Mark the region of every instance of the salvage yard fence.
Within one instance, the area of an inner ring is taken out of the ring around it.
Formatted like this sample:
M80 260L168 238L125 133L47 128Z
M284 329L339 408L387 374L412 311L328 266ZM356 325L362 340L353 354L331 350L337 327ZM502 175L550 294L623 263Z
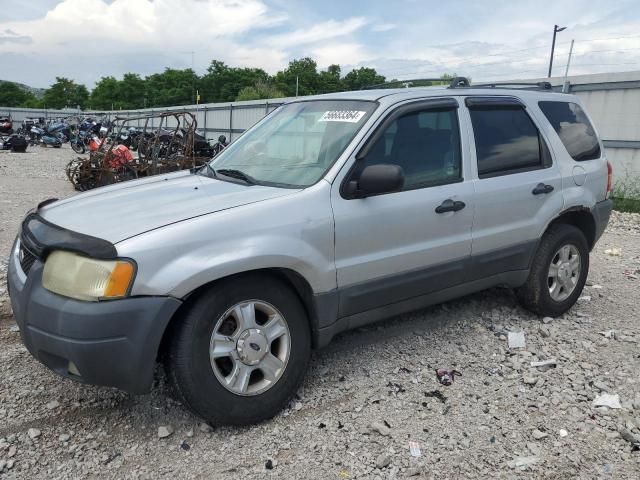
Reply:
M640 71L601 74L545 78L518 81L534 81L549 80L556 90L560 90L566 81L569 92L578 95L586 106L600 134L607 152L607 156L614 166L614 175L640 177ZM198 131L210 139L216 139L220 135L224 135L232 142L244 131L290 98L224 103L217 103L134 110L102 111L80 111L72 109L58 110L14 108L4 108L0 106L0 115L11 115L16 125L28 117L58 118L73 115L83 115L117 117L133 117L148 113L156 113L175 110L191 112L197 118ZM142 126L140 121L132 125Z
M26 118L40 118L51 119L66 118L72 116L89 116L100 118L132 117L169 111L187 111L193 114L197 120L198 132L208 138L216 139L221 135L225 135L229 141L233 141L243 132L278 107L288 99L275 99L273 100L266 100L242 102L218 103L132 110L117 110L107 111L67 109L60 110L46 109L8 108L0 107L0 115L11 115L16 127ZM131 126L144 127L144 120L132 121ZM168 117L165 126L170 127L175 126L174 118ZM152 119L155 121L149 123L149 127L157 127L160 119Z

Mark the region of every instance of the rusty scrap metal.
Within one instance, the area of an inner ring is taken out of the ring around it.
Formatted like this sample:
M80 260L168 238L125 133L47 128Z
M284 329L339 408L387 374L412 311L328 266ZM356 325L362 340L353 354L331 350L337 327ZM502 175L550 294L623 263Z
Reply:
M196 135L197 123L195 116L188 111L168 111L134 117L118 117L114 118L108 131L97 150L90 153L88 158L79 157L69 162L66 168L67 177L77 190L81 191L133 179L202 166L211 157L203 156L196 156L194 148L194 139ZM135 132L137 142L130 148L136 150L136 154L123 160L120 144L122 139L131 133L132 128Z

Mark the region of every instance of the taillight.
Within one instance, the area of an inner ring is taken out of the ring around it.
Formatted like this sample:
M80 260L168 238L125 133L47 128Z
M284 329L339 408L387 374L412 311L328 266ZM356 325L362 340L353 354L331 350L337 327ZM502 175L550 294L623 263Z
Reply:
M611 163L607 160L607 165L608 173L607 182L606 197L608 198L612 190L612 181L613 171Z

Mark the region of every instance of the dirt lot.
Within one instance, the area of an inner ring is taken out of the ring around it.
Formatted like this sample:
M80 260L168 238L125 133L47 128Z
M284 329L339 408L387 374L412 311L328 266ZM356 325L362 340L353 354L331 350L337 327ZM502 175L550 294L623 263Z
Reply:
M0 153L0 380L0 478L338 478L514 478L639 478L640 454L621 434L640 435L640 216L617 214L592 254L591 273L581 301L563 318L543 320L521 309L508 289L496 289L390 320L340 336L330 347L314 354L304 386L290 406L275 419L250 428L210 428L164 394L162 378L152 394L135 397L110 389L79 385L56 376L36 362L23 347L13 321L6 292L6 259L19 222L27 210L46 198L74 194L63 173L64 164L75 155L67 147L60 150L32 148L25 155ZM438 385L433 371L436 367L454 367L463 373L450 388ZM606 392L620 397L621 408L595 407L592 401ZM525 332L526 350L508 349L507 333ZM530 366L530 362L555 358L558 366L544 371ZM418 443L420 456L411 456L409 441ZM160 426L174 433L159 439ZM604 253L610 248L620 249L620 256Z

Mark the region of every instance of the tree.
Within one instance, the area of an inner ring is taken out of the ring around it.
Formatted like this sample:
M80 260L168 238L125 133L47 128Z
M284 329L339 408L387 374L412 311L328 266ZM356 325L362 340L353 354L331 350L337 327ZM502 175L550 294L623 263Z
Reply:
M47 108L63 108L67 107L74 108L78 106L82 108L86 105L89 98L89 92L85 86L77 84L72 80L62 77L56 77L56 82L48 89L44 91L43 102Z
M380 84L385 82L385 77L377 73L375 69L367 67L360 67L362 68L351 70L343 79L343 84L346 90L359 90L365 87L367 87Z
M147 102L146 95L146 82L138 74L130 73L125 73L122 80L119 82L118 97L123 106L122 108L129 109L145 108ZM195 80L198 77L194 73Z
M213 60L207 70L207 74L202 77L199 84L202 97L204 102L227 102L234 101L243 89L249 87L254 88L258 83L267 85L270 81L270 77L264 70L257 68L243 68L229 67L225 63L218 60Z
M108 110L120 108L121 104L119 101L119 81L115 78L111 76L103 77L97 82L91 94L90 101L91 107L95 109Z
M276 98L284 97L284 94L271 85L262 82L258 82L253 86L244 87L239 93L235 100L238 101L254 100Z
M0 81L0 106L13 107L24 106L28 103L37 102L36 97L30 92L12 82L4 81Z
M304 58L291 61L286 69L277 73L275 77L276 87L288 96L296 96L296 81L298 84L298 95L312 95L320 92L320 78L317 69L317 63L309 57Z
M193 70L189 69L182 70L166 68L164 72L151 75L146 78L147 93L149 98L149 106L156 107L162 107L180 105L186 105L195 103L195 90L199 79Z
M321 71L319 75L319 85L320 93L328 93L340 91L344 90L341 80L341 67L336 64L332 64L325 71Z

